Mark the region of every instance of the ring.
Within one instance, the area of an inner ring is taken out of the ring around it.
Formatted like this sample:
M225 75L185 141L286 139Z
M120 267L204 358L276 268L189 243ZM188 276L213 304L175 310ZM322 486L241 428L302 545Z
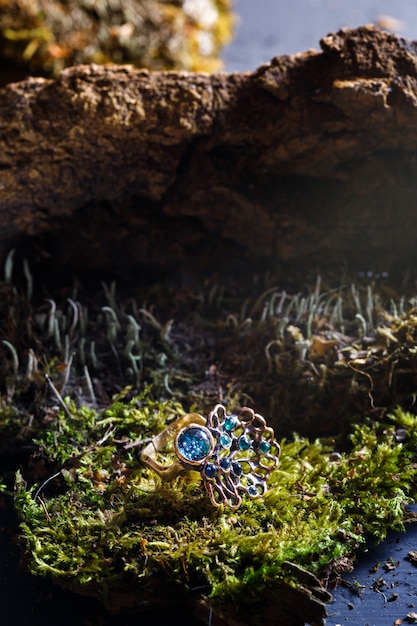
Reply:
M193 470L200 473L213 506L227 505L232 509L238 509L242 502L242 495L256 498L264 495L267 489L267 481L272 471L277 467L280 454L280 447L274 437L274 430L266 424L265 419L250 408L244 407L228 415L224 406L218 403L206 418L196 413L191 413L177 419L143 448L140 457L143 464L157 473L163 480L170 481L183 472ZM157 454L174 439L174 449L178 460L168 466L160 464L156 459Z

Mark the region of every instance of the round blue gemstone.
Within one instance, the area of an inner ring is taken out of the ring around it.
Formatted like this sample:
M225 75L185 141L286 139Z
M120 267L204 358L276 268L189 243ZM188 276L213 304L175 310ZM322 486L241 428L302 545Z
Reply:
M220 438L220 443L223 448L228 448L231 446L232 440L230 436L226 433L223 433Z
M270 451L271 447L271 445L268 441L264 440L260 442L259 449L262 454L266 454Z
M254 485L250 485L248 488L248 492L249 496L254 497L258 496L259 494L257 487Z
M245 451L249 449L251 445L251 441L248 437L244 436L242 436L239 440L239 446L240 450Z
M232 469L233 473L237 476L239 476L242 474L243 470L241 464L238 462L236 461L232 463Z
M204 473L207 478L214 478L217 474L217 470L218 472L216 465L213 463L209 463L205 466L204 471Z
M233 431L236 427L238 425L239 421L238 417L235 415L230 415L225 419L224 426L225 430L229 431Z
M193 426L185 430L177 436L177 450L184 459L191 462L199 462L206 458L211 450L212 445L210 435L205 429L195 426Z
M222 458L219 463L220 467L225 471L227 471L229 470L231 466L231 462L230 459L226 457L227 458Z

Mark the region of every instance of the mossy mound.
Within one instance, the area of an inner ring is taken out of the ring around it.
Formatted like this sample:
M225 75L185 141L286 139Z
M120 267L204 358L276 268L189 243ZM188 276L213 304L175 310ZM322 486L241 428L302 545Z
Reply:
M245 501L238 511L212 506L196 472L183 475L170 484L162 484L152 471L141 466L136 451L184 411L177 403L152 401L146 393L130 399L128 392L116 399L109 408L99 412L68 400L39 433L36 442L37 449L27 470L17 477L15 503L21 522L21 536L29 569L37 575L51 575L56 581L86 593L102 593L116 585L137 586L138 606L148 594L150 602L163 579L167 584L177 585L180 595L208 596L214 608L220 611L225 606L249 611L253 623L256 615L261 615L266 592L279 580L293 586L298 584L293 571L288 571L288 562L307 570L322 580L336 577L349 567L354 553L368 536L381 541L389 529L402 527L407 516L405 506L417 496L417 417L397 409L384 424L368 422L354 428L348 452L339 452L334 441L298 438L283 442L280 466L272 474L266 496L259 500ZM165 463L174 462L173 450L168 448L164 454Z

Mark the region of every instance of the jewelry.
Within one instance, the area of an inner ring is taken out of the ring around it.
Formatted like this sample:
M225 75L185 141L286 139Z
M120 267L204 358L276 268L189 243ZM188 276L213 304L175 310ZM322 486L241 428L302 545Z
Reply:
M236 510L241 504L243 494L255 499L264 495L267 489L267 481L272 471L277 467L281 448L274 438L274 430L267 426L264 418L246 406L228 415L223 405L217 404L207 419L195 412L179 418L160 433L142 450L140 458L143 464L153 470L164 480L171 481L182 472L193 470L200 472L205 487L214 506L226 505ZM174 451L179 459L170 466L165 466L156 461L156 455L174 438Z

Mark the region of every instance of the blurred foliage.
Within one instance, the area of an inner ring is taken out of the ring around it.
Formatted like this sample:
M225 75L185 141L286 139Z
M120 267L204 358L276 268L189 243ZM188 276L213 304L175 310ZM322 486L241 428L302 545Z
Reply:
M55 76L65 67L76 64L93 63L104 64L109 63L132 64L136 67L154 70L170 70L213 71L221 67L219 52L232 36L233 20L230 0L68 0L61 2L50 0L0 0L0 56L28 69L28 72Z

